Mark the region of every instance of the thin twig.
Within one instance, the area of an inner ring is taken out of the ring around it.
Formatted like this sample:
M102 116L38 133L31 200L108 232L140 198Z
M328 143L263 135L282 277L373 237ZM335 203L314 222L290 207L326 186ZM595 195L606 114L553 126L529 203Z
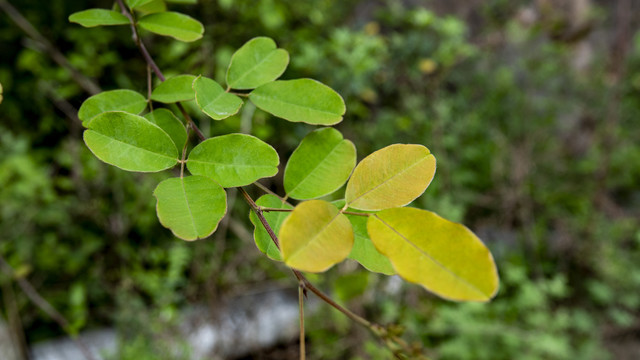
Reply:
M85 90L92 95L102 92L100 88L95 82L78 71L55 46L39 32L32 25L23 15L8 2L4 0L0 0L0 7L9 17L12 21L30 37L38 43L43 50L47 52L56 63L69 71L73 80Z
M3 272L14 279L25 294L33 303L55 321L63 330L68 331L69 325L68 320L51 305L47 300L43 298L31 284L27 280L22 277L17 277L14 270L0 254L0 266ZM71 339L84 355L87 360L96 360L89 348L79 337L70 337Z

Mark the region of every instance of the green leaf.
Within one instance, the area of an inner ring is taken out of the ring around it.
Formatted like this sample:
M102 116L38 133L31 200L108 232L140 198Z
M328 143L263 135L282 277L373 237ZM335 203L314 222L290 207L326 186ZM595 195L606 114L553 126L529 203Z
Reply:
M104 9L89 9L83 11L77 12L70 15L68 19L71 22L79 24L85 27L90 27L114 25L124 25L129 24L129 19L122 14L115 11Z
M426 147L419 145L394 144L374 152L361 161L356 167L347 185L345 196L348 206L356 209L373 211L402 206L406 205L422 194L430 183L434 176L436 168L436 160Z
M261 178L274 176L277 172L279 161L278 155L274 148L255 137L244 134L229 134L204 140L194 148L189 155L187 163L188 170L193 174L207 176L215 180L224 187L235 187L248 185Z
M145 5L149 3L154 0L127 0L125 1L128 7L133 10L134 9Z
M203 35L204 29L203 25L198 21L186 15L175 12L160 12L147 15L139 19L138 23L140 27L156 34L165 36L169 36L181 41L190 42L200 39Z
M123 89L106 91L90 97L83 102L78 112L78 118L82 121L83 126L87 127L95 116L108 111L122 111L138 115L147 107L147 99L143 96L135 91Z
M251 92L249 98L257 107L278 117L294 122L303 122L318 125L332 125L341 121L346 109L344 101L340 95L326 85L311 79L298 79L296 80L279 80L262 85Z
M175 166L178 161L178 154L175 145L167 133L144 118L139 116L123 112L106 112L95 117L91 122L88 129L84 133L84 141L91 151L102 161L128 171L153 172L161 171Z
M420 284L426 289L444 298L457 301L488 301L496 294L499 284L497 270L491 254L484 244L468 229L462 225L448 221L429 211L412 208L395 208L382 211L369 217L367 227L370 237L378 251L389 258L398 274L409 282Z
M349 254L353 245L354 238L352 226L349 221L334 205L322 200L312 200L299 204L284 221L280 229L279 238L283 258L286 265L299 270L309 272L322 272L345 259Z
M227 93L217 82L208 78L200 76L193 83L193 88L195 91L197 104L204 113L216 120L221 120L231 116L237 113L243 104L242 99L235 95Z
M172 230L175 236L185 240L194 240L209 237L216 229L219 222L224 216L226 212L226 194L223 188L211 179L201 176L189 176L182 178L172 178L162 181L154 191L154 195L157 199L157 215L162 225Z
M170 3L185 4L196 4L198 0L165 0Z
M195 93L192 87L192 85L196 77L192 75L179 75L168 79L157 86L153 91L151 95L152 100L164 103L173 103L192 100L195 98Z
M282 261L282 256L279 250L267 232L257 216L252 210L250 213L250 220L255 227L254 232L254 239L257 247L270 258L277 261ZM260 197L256 202L257 206L282 209L293 209L293 207L285 202L281 201L278 197L270 194L267 194ZM269 212L265 211L262 213L275 234L278 234L284 220L291 214L287 212Z
M138 12L144 15L148 14L164 12L167 10L165 2L162 0L151 0L151 1L142 5L137 6L135 9Z
M277 49L276 44L271 38L265 37L257 37L250 40L233 54L226 76L226 81L229 87L236 89L253 89L259 86L277 79L285 70L289 62L289 55L287 51L283 49Z
M360 216L346 215L353 227L354 235L354 245L348 257L358 262L369 271L380 273L387 275L393 275L396 273L388 258L378 252L368 235L367 228L367 223L368 217Z
M171 138L174 143L179 155L185 145L187 140L187 133L184 124L170 111L166 109L157 109L152 112L145 115L144 118L145 118L165 131Z
M306 136L291 156L286 166L284 174L284 188L288 195L295 199L313 199L329 194L339 189L347 180L356 163L356 149L352 142L344 139L340 132L332 128L324 128L315 131Z

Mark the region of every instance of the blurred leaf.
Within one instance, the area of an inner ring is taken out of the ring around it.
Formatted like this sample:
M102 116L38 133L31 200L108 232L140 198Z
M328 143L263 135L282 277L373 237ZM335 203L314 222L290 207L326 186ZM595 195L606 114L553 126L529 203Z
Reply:
M349 221L333 204L320 200L311 200L298 205L290 215L284 221L280 230L279 237L283 259L287 266L306 272L321 272L325 271L335 264L340 262L347 257L353 245L353 230Z
M379 210L406 205L422 194L430 183L434 176L436 168L436 160L426 147L419 145L394 144L374 152L362 160L356 167L347 185L345 196L349 207L362 210Z
M175 145L179 155L181 152L187 141L187 133L184 124L170 111L166 109L157 109L143 116L145 118L155 124L167 133L171 138Z
M329 194L339 189L347 180L356 163L356 150L354 145L350 140L345 140L340 132L332 128L323 128L310 133L302 141L291 156L286 166L284 174L284 184L285 190L289 196L295 199L313 199Z
M496 293L499 285L497 270L491 254L484 244L465 226L451 222L429 211L412 208L395 208L384 210L369 217L367 225L368 232L375 246L384 256L388 257L399 275L407 281L420 284L426 289L446 299L457 301L489 301Z
M187 163L187 167L192 174L207 176L215 180L224 187L234 187L248 185L261 178L274 176L278 171L279 158L274 148L255 137L244 134L230 134L208 139L197 145L190 153Z
M154 191L154 195L157 199L157 214L162 225L172 230L174 235L184 240L193 240L205 238L212 234L216 229L220 220L224 217L226 210L226 194L223 188L214 181L206 177L197 175L180 178L176 177L162 181Z
M149 3L154 0L126 0L126 3L129 8L133 10L134 9L138 7L143 6Z
M196 77L192 75L179 75L174 77L167 79L156 87L153 91L151 95L152 100L164 103L172 103L193 100L195 97L195 93L193 89L193 83Z
M318 125L332 125L342 121L342 117L346 110L345 103L341 96L329 87L317 81L310 79L297 79L295 80L279 80L262 85L251 92L249 98L257 107L278 117L294 122L303 122Z
M243 104L242 99L235 95L227 93L217 82L208 78L200 76L193 83L193 88L195 91L196 100L197 104L204 113L216 120L221 120L231 116L237 113Z
M378 252L371 240L367 231L367 225L368 217L360 216L346 215L353 227L354 235L354 245L348 258L355 260L368 270L374 272L381 273L387 275L394 275L396 273L388 258Z
M369 273L365 271L361 271L359 272L343 275L336 279L333 286L334 292L339 299L343 301L348 301L363 294L366 290L369 283Z
M282 256L279 250L254 212L250 211L250 220L255 227L254 234L254 239L257 247L270 258L278 261L282 261ZM282 209L293 209L293 207L285 202L281 201L278 197L270 194L265 194L256 201L257 206ZM285 212L271 212L265 211L262 213L276 235L278 234L282 223L289 215L291 213Z
M68 20L86 27L91 27L111 25L124 25L129 24L129 19L124 15L115 11L104 9L90 9L74 13L69 16Z
M144 29L159 35L169 36L181 41L190 42L200 39L204 32L204 27L200 22L186 15L175 12L160 12L143 16L143 17L138 20L138 25Z
M85 100L78 111L78 118L83 122L83 126L87 127L95 116L108 111L122 111L138 115L147 107L147 99L143 96L135 91L122 89L106 91L92 96Z
M227 73L226 80L229 87L236 89L253 89L259 86L277 79L285 70L289 62L289 55L285 49L277 49L276 43L270 38L266 37L257 37L250 40L237 50L232 57Z
M144 118L139 116L123 112L106 112L95 117L91 122L88 129L84 133L84 141L94 155L104 162L128 171L149 172L161 171L172 167L178 163L178 153L175 145L167 133Z

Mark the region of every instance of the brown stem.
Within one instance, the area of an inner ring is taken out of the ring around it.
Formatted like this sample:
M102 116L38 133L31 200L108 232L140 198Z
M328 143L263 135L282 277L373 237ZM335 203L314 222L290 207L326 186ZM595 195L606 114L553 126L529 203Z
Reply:
M17 277L14 270L0 254L0 266L3 272L14 279L25 294L33 303L50 317L63 329L67 331L69 327L69 323L67 319L54 308L50 303L46 301L28 281L22 277ZM96 360L92 353L84 342L79 337L71 337L71 339L84 355L87 360Z

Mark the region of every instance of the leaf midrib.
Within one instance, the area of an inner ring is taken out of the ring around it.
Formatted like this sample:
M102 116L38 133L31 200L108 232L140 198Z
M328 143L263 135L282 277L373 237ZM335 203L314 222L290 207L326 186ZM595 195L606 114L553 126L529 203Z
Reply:
M248 70L245 72L234 81L232 82L235 84L239 83L251 73L255 71L255 69L262 65L265 62L271 57L275 54L276 54L278 49L277 48L273 49L272 49L268 55L262 58L262 60L257 63ZM230 69L233 64L233 61L230 66ZM233 89L233 85L229 84Z
M319 161L309 173L301 180L298 183L292 190L288 192L288 195L292 194L299 186L307 180L316 169L320 167L320 165L324 163L331 155L345 140L343 139L335 145L327 154L323 159Z
M260 98L268 100L275 102L279 102L285 105L286 105L297 108L314 111L323 114L328 114L334 116L342 117L343 113L336 113L325 110L318 109L316 108L303 106L298 104L287 101L282 100L278 98L266 96L264 95L259 95L251 94L251 97L257 98L261 99Z
M97 131L92 129L88 129L88 131L90 131L102 137L118 143L128 147L149 153L155 155L159 157L165 158L178 161L177 160L177 153L175 157L170 156L160 153L154 152L150 150L140 147L138 147L128 143L109 136L103 134Z

